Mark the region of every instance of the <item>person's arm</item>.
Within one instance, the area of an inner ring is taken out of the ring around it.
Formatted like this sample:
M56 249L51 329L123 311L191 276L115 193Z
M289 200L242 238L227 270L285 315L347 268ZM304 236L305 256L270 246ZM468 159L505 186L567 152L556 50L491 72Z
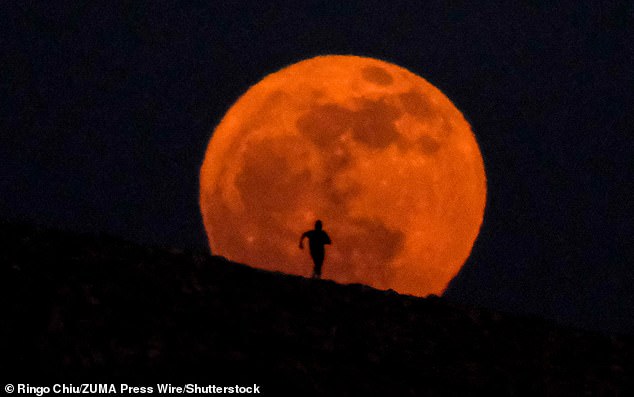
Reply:
M300 249L303 249L303 241L306 236L307 236L308 232L304 232L301 237L300 239L299 246Z
M331 240L329 236L325 231L324 233L325 237L325 241L324 244L329 245L331 245Z

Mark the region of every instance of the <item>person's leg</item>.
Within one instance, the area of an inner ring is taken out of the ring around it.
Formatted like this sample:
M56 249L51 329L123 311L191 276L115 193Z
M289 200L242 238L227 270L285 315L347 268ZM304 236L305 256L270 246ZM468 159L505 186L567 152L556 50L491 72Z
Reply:
M323 263L324 257L323 255L316 254L311 257L313 257L314 265L313 278L320 278L321 276L321 271Z
M322 263L320 262L316 262L315 265L314 273L313 277L316 278L321 278L321 273Z

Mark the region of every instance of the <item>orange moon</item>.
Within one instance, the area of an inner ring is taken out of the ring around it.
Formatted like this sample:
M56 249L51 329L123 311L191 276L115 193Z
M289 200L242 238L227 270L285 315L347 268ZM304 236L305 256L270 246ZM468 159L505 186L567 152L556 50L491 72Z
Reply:
M442 294L467 259L481 227L486 199L486 179L482 156L470 126L461 113L441 91L422 78L399 66L372 58L333 55L315 57L289 66L267 76L246 91L228 111L214 131L200 171L200 207L211 250L215 254L259 268L306 276L312 274L312 261L307 251L298 249L299 237L320 219L333 244L327 247L322 277L342 283L359 283L412 295Z

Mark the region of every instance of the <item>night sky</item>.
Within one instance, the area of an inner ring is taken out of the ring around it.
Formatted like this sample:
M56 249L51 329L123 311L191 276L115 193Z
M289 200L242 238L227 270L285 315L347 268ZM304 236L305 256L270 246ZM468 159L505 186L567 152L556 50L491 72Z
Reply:
M483 228L466 265L445 294L452 300L517 313L529 313L598 330L634 333L634 290L632 210L634 96L632 86L634 5L630 2L554 2L546 6L484 6L480 3L367 1L353 2L318 1L260 2L137 2L127 5L46 2L36 7L2 3L0 15L1 81L0 112L0 218L81 232L102 232L150 245L204 250L207 242L198 208L198 172L213 128L237 97L267 74L306 58L322 54L351 54L380 58L411 70L441 89L470 121L483 154L488 180L488 199Z

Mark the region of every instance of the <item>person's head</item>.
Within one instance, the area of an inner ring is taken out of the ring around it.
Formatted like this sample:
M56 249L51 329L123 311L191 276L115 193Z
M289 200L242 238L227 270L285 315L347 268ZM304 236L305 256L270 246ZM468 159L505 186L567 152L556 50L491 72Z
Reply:
M315 223L315 229L318 230L322 230L322 222L321 220L317 220Z

